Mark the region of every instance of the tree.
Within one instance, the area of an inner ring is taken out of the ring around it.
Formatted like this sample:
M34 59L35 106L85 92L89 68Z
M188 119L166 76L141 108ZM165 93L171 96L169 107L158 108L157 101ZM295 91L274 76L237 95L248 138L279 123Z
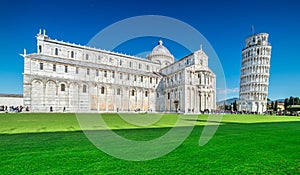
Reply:
M288 103L290 105L294 105L294 97L290 96Z
M270 110L271 108L271 104L272 100L269 98L267 98L267 110Z
M233 104L233 111L237 111L237 104L236 99Z
M296 97L295 99L294 97L294 101L295 105L300 105L300 101L299 97Z
M272 100L271 107L271 108L269 109L274 110L274 102Z
M274 111L277 111L278 107L278 101L276 99L274 107Z
M289 104L288 98L285 98L284 102L284 106L285 114L286 115L287 108Z

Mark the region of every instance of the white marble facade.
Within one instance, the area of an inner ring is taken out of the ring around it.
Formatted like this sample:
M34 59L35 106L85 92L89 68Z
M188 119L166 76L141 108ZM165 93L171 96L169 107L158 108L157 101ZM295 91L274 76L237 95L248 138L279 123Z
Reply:
M265 33L260 33L252 35L245 40L246 45L242 52L242 61L240 83L240 89L238 105L238 110L240 111L249 112L262 113L267 110L267 103L269 80L269 76L271 53L271 45L268 41L269 34Z
M45 33L40 31L37 35L37 53L28 54L24 53L24 107L28 106L31 112L49 112L51 106L54 112L61 112L65 109L68 112L129 112L137 110L143 111L162 112L174 112L179 111L185 113L198 113L205 110L214 110L216 107L216 76L208 67L208 56L201 49L189 55L174 62L174 57L160 40L158 44L146 58L141 58L103 50L88 47L50 39Z

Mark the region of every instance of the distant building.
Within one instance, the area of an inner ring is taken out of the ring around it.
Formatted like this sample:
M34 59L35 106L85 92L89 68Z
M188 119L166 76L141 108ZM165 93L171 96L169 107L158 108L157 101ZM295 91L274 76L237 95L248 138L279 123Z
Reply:
M23 104L23 95L21 94L0 94L0 106L8 106L6 107L15 106L13 107L22 106Z
M278 111L283 111L284 109L284 102L278 102L277 107Z
M268 95L269 75L271 54L271 45L268 41L269 34L265 33L260 33L252 35L245 40L246 45L242 52L242 60L240 82L240 89L238 105L238 111L253 112L262 113L267 110L267 99Z
M198 113L205 110L214 110L216 107L216 75L208 68L208 57L202 49L196 51L174 62L174 57L160 40L158 44L146 58L141 58L113 52L88 47L50 39L45 33L40 31L37 35L37 53L27 54L24 49L24 106L28 106L31 112L48 112L50 108L54 111L61 111L65 110L71 112L95 112L108 111L117 112L134 111L138 110L142 111L173 112L178 111L186 113Z

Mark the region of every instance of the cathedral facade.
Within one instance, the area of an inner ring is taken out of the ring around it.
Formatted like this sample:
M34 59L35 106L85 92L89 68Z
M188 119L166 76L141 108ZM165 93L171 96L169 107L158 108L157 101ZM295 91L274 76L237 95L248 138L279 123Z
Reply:
M55 40L48 37L45 32L40 31L37 35L37 53L23 54L24 60L24 106L29 108L31 112L60 112L64 111L69 112L130 112L137 111L170 112L197 113L207 110L214 110L216 107L216 75L208 68L208 57L202 49L194 52L174 62L174 57L160 40L158 44L146 58L142 58L88 47Z

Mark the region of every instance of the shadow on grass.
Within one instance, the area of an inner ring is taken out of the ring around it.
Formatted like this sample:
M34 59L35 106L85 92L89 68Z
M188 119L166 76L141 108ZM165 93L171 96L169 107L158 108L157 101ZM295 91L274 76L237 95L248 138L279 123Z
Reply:
M18 128L9 128L11 129L1 130L0 133L2 134L4 132L11 132L17 129Z
M183 120L190 121L194 121L206 123L206 122L208 123L223 124L256 124L271 123L280 123L295 122L300 122L300 120L298 121L267 121L269 122L264 121L250 122L252 123L246 122L236 122L222 121L218 122L218 121L207 120L199 119L181 119Z
M296 121L276 122L267 122L251 123L247 123L227 122L219 122L204 120L199 119L195 120L191 119L185 119L183 120L192 121L202 122L223 124L219 126L220 128L233 126L235 127L240 125L241 129L249 127L254 127L270 125L275 126L281 127L281 125L296 124L296 125L300 124L300 121ZM38 132L33 132L13 133L1 133L15 130L17 128L13 128L1 131L0 136L11 135L25 135L44 134L65 133L63 134L76 132L79 133L83 133L83 131L96 132L102 131L105 132L109 130L101 129L97 129L79 130L75 130L75 128L71 126L72 127L68 127L68 129L74 129L73 131L67 130L69 131L50 131L52 132L46 131L42 131L46 128L45 127L38 129ZM130 131L134 132L139 133L143 131L150 131L148 132L157 131L163 131L167 132L174 127L164 126L160 126L162 127L154 127L146 128L148 127L140 128L124 128L110 129L113 131L117 133L125 132ZM202 128L206 127L214 127L211 125L197 125L193 126L177 126L177 128L182 128L191 127L204 129ZM300 132L300 127L299 125L299 130Z

